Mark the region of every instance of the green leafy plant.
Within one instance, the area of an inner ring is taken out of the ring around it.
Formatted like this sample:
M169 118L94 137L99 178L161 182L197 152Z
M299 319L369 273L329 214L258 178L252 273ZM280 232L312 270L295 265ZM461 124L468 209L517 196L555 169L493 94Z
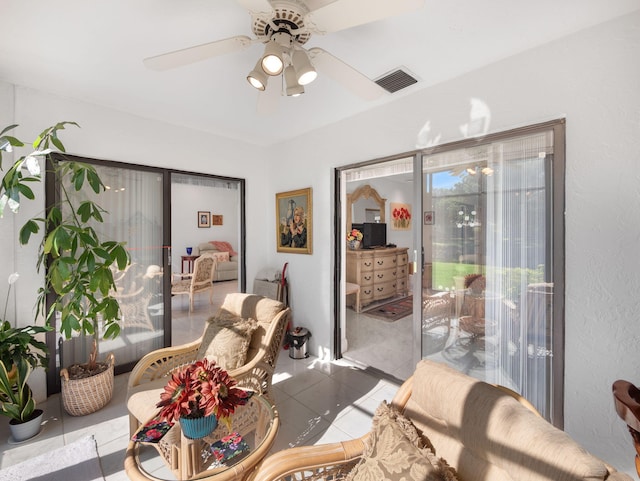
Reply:
M38 290L37 311L45 315L47 326L52 326L56 312L60 313L60 330L68 340L75 333L94 336L97 341L102 325L104 338L116 338L120 332L119 318L120 306L113 294L116 288L113 276L114 270L123 270L130 262L130 257L122 242L101 239L93 226L104 222L105 210L91 200L81 200L72 193L88 188L97 195L106 189L93 165L64 158L65 147L57 134L68 126L79 126L74 122L61 122L44 130L32 144L34 151L30 154L20 157L6 172L0 185L0 218L7 207L14 212L18 211L22 198L34 199L35 195L29 183L41 181L40 161L44 159L53 169L48 173L57 176L60 189L58 200L50 207L45 216L29 219L20 230L19 239L21 244L27 244L32 236L44 230L36 263L38 272L45 267L44 285ZM14 147L24 146L24 142L7 134L18 125L11 125L0 132L0 169L2 165L2 151L9 152ZM46 302L49 293L54 293L54 299L47 311ZM95 355L91 355L89 364L95 364ZM55 157L53 147L58 151Z
M19 359L16 365L16 374L13 380L10 376L4 363L0 361L0 414L4 415L20 423L28 421L33 417L36 405L35 401L32 396L32 392L27 382L33 368L25 359Z

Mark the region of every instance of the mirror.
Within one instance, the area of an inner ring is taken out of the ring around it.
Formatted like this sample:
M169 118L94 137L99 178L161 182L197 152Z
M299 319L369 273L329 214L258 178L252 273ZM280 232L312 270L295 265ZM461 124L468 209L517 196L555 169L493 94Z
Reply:
M385 213L386 199L381 197L376 190L367 184L359 187L353 193L347 194L346 217L346 222L347 230L349 230L353 222L359 223L366 222L374 222L385 223Z

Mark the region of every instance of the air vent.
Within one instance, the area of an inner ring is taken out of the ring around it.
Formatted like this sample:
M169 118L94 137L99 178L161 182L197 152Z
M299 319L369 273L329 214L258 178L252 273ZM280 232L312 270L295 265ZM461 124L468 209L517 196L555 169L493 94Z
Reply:
M377 84L389 92L394 93L418 82L417 79L402 69L397 69L375 80Z

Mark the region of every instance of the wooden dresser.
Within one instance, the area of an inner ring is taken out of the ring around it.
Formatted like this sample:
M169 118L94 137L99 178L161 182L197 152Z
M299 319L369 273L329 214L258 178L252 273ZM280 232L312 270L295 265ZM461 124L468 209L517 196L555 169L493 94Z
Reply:
M358 312L361 307L372 302L408 293L408 248L382 248L372 249L347 250L346 282L360 285L360 305L355 307Z

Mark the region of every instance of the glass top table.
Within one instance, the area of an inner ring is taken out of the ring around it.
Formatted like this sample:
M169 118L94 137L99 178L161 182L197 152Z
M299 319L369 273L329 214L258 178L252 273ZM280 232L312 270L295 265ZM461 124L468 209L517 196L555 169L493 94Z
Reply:
M264 395L254 394L246 405L237 407L232 417L231 433L224 423L220 423L212 433L203 439L193 440L186 438L183 434L177 421L158 443L129 441L124 464L126 473L133 481L152 480L191 480L202 479L220 481L244 481L250 476L269 452L275 440L279 427L279 416L273 404ZM247 452L230 459L220 464L212 453L212 445L233 433L239 433L250 448Z

